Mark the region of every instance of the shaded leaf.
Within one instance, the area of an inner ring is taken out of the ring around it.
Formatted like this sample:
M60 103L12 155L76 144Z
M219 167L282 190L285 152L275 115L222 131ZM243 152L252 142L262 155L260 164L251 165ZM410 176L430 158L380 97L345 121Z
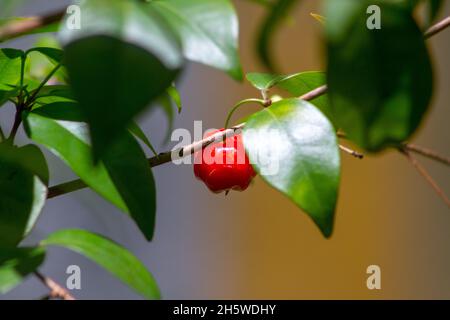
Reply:
M332 126L325 116L313 105L300 99L286 99L278 102L254 114L247 120L243 135L245 148L254 167L267 183L283 193L310 216L326 237L331 235L339 185L340 173L340 161L339 150L336 135Z
M234 78L238 80L242 80L242 72L238 52L238 35L239 29L237 15L230 1L228 0L198 0L194 1L176 0L166 0L162 1L151 1L148 5L155 8L169 22L173 29L177 31L183 44L183 51L186 58L198 62L218 68L227 72Z
M139 139L156 155L158 154L156 150L153 146L150 141L142 130L138 125L137 123L133 121L130 126L129 129L130 132Z
M173 81L183 62L180 46L176 35L172 33L165 21L150 5L135 1L108 0L84 1L80 6L83 13L83 26L79 31L61 27L60 35L65 51L65 59L73 91L89 124L93 145L94 153L97 159L125 132L134 117L159 96Z
M77 103L55 103L38 108L25 116L25 128L29 137L35 141L44 145L60 158L92 189L122 210L130 214L149 241L153 235L156 206L156 192L153 177L144 153L136 141L130 134L126 133L118 139L98 164L94 165L91 155L91 148L86 123L80 122L83 118L78 109Z
M0 246L3 247L16 245L30 232L36 221L45 203L47 192L47 188L45 184L48 180L48 171L45 159L42 153L37 147L30 145L19 148L14 147L4 141L0 146ZM44 183L37 175L43 178Z
M414 20L408 7L391 5L386 2L378 2L382 10L381 20L382 28L378 30L369 30L366 26L366 7L374 1L328 0L326 4L328 51L328 75L329 95L333 114L338 124L350 138L360 146L369 151L378 151L406 140L416 131L427 109L432 93L432 73L430 59L421 31Z
M76 102L70 86L64 85L49 85L41 88L39 92L36 96L35 103L41 106L58 102ZM32 95L34 94L34 91L29 94Z
M4 294L12 289L22 282L26 276L37 269L43 262L45 258L45 250L39 246L35 248L0 248L0 293Z
M148 299L160 299L160 294L156 282L151 274L149 273L144 264L125 248L114 242L102 236L82 230L71 229L58 231L49 235L41 244L46 246L50 245L59 246L69 249L83 255L95 262L121 280L138 293Z

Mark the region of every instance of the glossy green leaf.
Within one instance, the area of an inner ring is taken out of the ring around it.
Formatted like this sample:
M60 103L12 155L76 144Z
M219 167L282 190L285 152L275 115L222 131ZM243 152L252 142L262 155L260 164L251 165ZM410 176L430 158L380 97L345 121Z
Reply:
M169 22L173 29L177 31L182 42L184 55L188 59L218 68L227 72L234 78L238 80L242 80L242 72L238 52L238 21L236 13L230 1L228 0L197 0L193 1L179 0L165 0L161 1L150 1L148 6L156 9Z
M305 101L293 98L280 101L254 114L247 120L243 135L245 148L254 167L266 182L284 194L311 217L326 237L331 235L340 179L340 159L337 138L333 127L326 117L313 105Z
M47 246L49 245L60 246L66 248L81 254L97 263L141 295L148 299L160 299L160 293L155 280L142 262L126 249L118 244L102 236L82 230L62 230L51 234L44 240L40 243Z
M95 0L81 2L82 28L78 30L60 29L60 35L65 51L65 59L72 88L89 125L95 155L98 159L126 130L134 117L155 99L160 96L173 81L183 62L179 41L165 21L152 7L143 2L116 0Z
M45 203L47 192L47 188L45 184L48 180L48 171L45 159L42 153L37 147L30 145L19 148L14 147L4 141L0 146L0 247L15 246L30 232L36 221Z
M126 133L118 139L97 165L93 163L90 143L86 124L78 121L83 120L76 103L58 102L38 108L25 116L25 128L29 137L35 141L47 147L60 158L91 188L103 197L124 211L130 214L148 240L153 237L156 206L156 192L153 177L144 153L136 141L130 134Z
M5 48L0 48L0 91L11 91L15 86L19 84L20 80L20 75L22 56L25 54L21 50Z
M45 250L39 246L35 248L0 248L0 293L4 294L12 289L22 282L26 276L37 269L43 262L45 258Z
M278 75L263 73L247 73L246 78L253 86L259 90L268 90L276 85L281 81L287 77L289 77L289 75Z
M303 72L286 77L276 85L285 90L295 97L300 97L305 94L313 90L326 84L326 74L323 72L311 71ZM319 108L327 117L335 125L335 119L332 113L331 108L329 104L329 100L327 95L322 95L309 101Z
M277 69L271 53L271 48L273 48L272 41L275 33L280 26L283 21L299 1L297 0L274 0L272 4L267 11L267 15L262 24L259 33L257 41L257 49L259 57L262 62L269 70L274 71Z
M278 75L262 73L247 73L247 79L256 89L267 91L274 87L277 87L285 90L295 97L300 97L314 89L326 84L326 76L325 72L310 71L284 75ZM323 95L310 101L315 105L327 116L330 121L335 122L331 112L328 99L326 95Z
M382 28L378 30L369 30L366 26L366 8L374 1L328 0L326 4L328 51L328 76L329 94L332 112L338 124L350 138L360 146L369 151L378 151L406 140L416 131L428 107L432 91L432 73L430 59L422 33L411 15L410 8L380 2Z

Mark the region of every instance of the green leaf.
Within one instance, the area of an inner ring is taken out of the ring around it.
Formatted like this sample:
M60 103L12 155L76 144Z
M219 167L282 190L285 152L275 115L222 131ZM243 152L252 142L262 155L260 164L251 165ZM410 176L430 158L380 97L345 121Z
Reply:
M24 121L27 134L32 139L48 148L59 157L92 189L122 210L130 214L148 240L153 237L156 206L156 192L152 173L144 153L136 141L130 134L126 133L118 139L98 164L94 165L91 155L91 149L86 124L80 121L84 119L78 111L77 104L64 102L44 106L26 114Z
M243 135L244 144L250 160L254 167L266 182L284 194L311 217L326 237L331 235L339 185L340 173L340 159L337 139L334 129L328 120L314 105L299 99L286 99L278 102L254 114L247 120Z
M83 1L80 8L83 13L82 28L78 30L60 29L60 35L65 51L65 59L73 91L89 124L95 155L97 159L125 132L134 117L155 99L160 96L173 81L183 62L180 46L177 38L165 21L150 5L136 1L110 0Z
M26 53L27 54L28 54L32 52L37 52L45 56L49 61L55 65L56 65L63 62L64 53L61 49L49 47L37 47L29 49Z
M130 126L129 129L130 132L136 137L140 140L153 152L155 156L159 154L157 153L156 149L153 146L150 141L142 130L137 123L133 121Z
M246 78L256 89L261 90L268 90L276 85L281 81L287 77L291 76L289 75L278 75L263 73L247 73Z
M14 147L4 141L0 146L0 246L3 247L16 245L30 232L36 221L45 203L47 192L47 188L44 183L48 183L48 171L46 163L42 153L37 147L30 145L19 148Z
M23 281L26 276L37 269L43 262L45 258L45 250L39 246L35 248L0 248L0 293L5 294Z
M295 74L285 78L276 85L285 90L295 97L299 97L313 90L326 84L326 76L325 72L311 71ZM321 96L311 100L310 102L320 109L335 126L336 122L329 104L329 100L327 95L321 95Z
M257 50L261 61L269 70L273 71L277 69L273 60L270 48L273 48L272 41L275 33L281 24L289 13L294 7L298 2L298 0L275 0L271 6L271 8L268 8L267 15L264 21L261 26L258 37L257 42Z
M19 92L20 91L16 88L12 90L0 90L0 107L4 105L10 99L17 96Z
M160 299L160 293L155 280L143 263L127 250L118 244L110 240L99 235L82 230L73 230L62 230L51 234L44 240L41 243L46 246L50 245L59 246L66 248L81 254L97 263L144 297L148 299Z
M238 35L239 29L237 15L230 1L228 0L198 0L194 1L178 0L166 0L162 1L151 1L147 5L156 9L178 33L182 42L184 55L188 59L218 68L227 72L237 80L242 80L242 72L238 52Z
M0 51L0 91L11 91L14 87L18 85L20 81L21 67L21 63L24 52L16 49L2 48Z
M48 185L49 179L49 172L46 160L41 150L37 146L30 144L18 148L6 143L0 143L0 156L3 161L7 161L32 173L40 178L44 184Z
M70 86L64 85L49 85L41 88L39 92L36 96L35 103L41 106L58 102L76 102ZM29 94L33 95L34 91Z
M410 9L403 6L391 5L380 1L382 29L378 30L369 30L366 26L366 11L368 4L377 4L373 1L328 0L326 4L328 52L328 76L329 94L332 111L340 128L358 145L369 151L378 151L406 140L416 131L427 109L432 94L432 73L430 59L422 33L411 15Z
M167 94L175 104L176 108L177 106L178 113L181 113L182 109L182 103L180 94L174 84L172 84L169 88L165 89Z
M267 91L274 87L278 87L288 92L295 97L299 97L321 86L326 84L326 76L325 72L310 71L284 75L277 75L262 73L247 73L247 80L256 88L263 91ZM328 118L328 119L334 123L335 121L330 108L328 99L326 95L323 95L310 101L312 103L318 107Z
M25 68L25 72L26 78L42 81L58 64L63 62L64 54L55 38L47 36L45 37L41 37L34 43L35 48L29 49L26 53L28 59ZM67 80L67 71L64 66L61 66L53 76L50 82L55 80L61 83L65 83Z

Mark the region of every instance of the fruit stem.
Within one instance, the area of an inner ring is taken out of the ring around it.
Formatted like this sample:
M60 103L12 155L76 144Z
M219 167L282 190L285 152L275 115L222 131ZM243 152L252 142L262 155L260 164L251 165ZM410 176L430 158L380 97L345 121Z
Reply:
M243 105L252 103L256 103L263 107L266 107L266 104L264 100L252 98L253 99L246 99L239 102L232 108L228 114L228 115L225 122L224 128L228 128L228 126L232 116L236 110L240 108Z

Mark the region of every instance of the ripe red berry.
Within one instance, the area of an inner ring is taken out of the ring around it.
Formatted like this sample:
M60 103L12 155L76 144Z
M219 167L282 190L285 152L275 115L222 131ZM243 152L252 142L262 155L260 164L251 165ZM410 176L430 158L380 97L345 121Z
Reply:
M243 191L248 187L251 181L256 174L248 159L243 144L242 137L240 134L227 138L223 141L212 144L195 153L194 174L198 179L203 181L210 190L215 193L232 190ZM225 129L211 131L206 137L207 137Z

